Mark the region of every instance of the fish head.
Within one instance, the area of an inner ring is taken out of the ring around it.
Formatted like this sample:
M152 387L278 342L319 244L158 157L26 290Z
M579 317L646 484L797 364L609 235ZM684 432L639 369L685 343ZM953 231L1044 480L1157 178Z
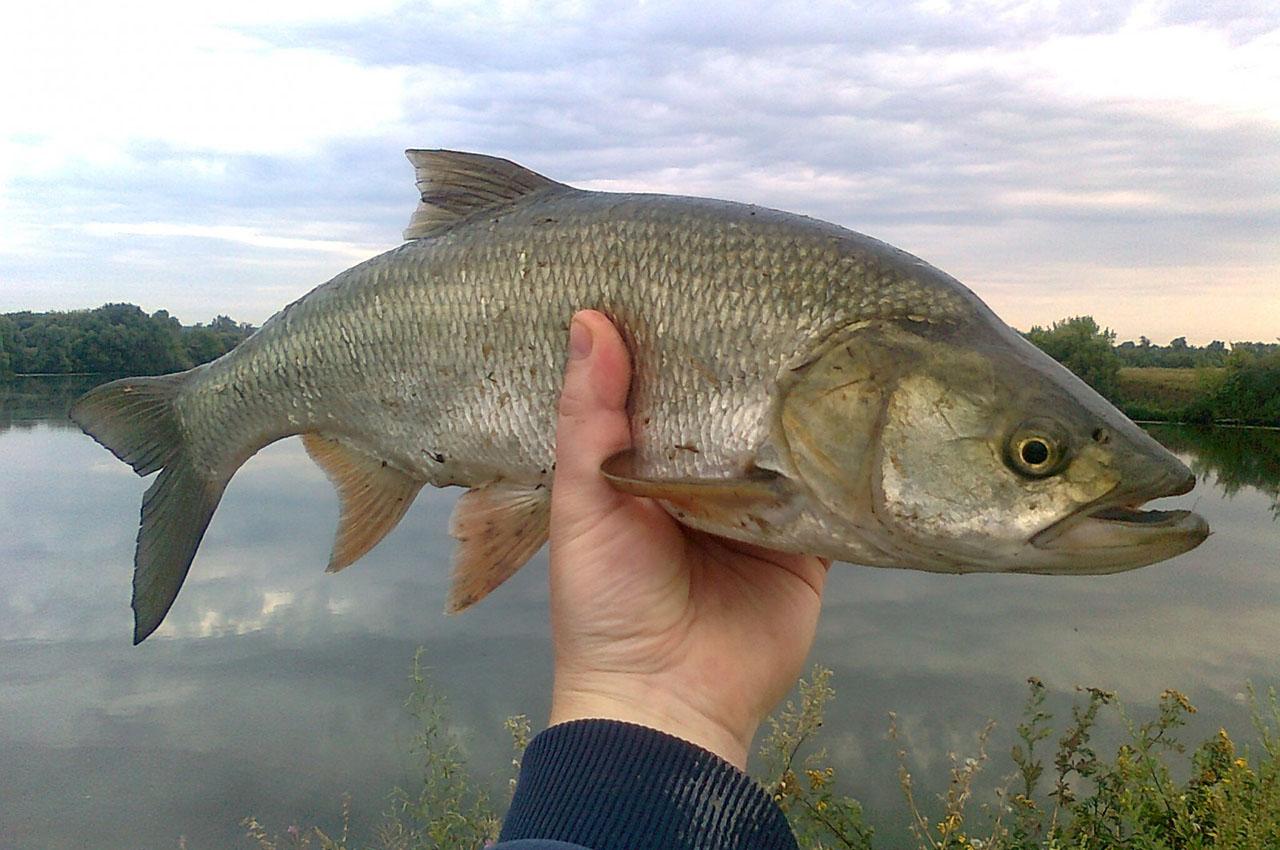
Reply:
M855 328L826 347L801 368L781 407L781 425L795 475L825 510L837 538L857 539L856 551L824 553L855 562L947 572L971 571L1088 574L1119 572L1159 561L1192 549L1209 535L1204 519L1187 511L1141 510L1150 499L1188 493L1196 482L1191 470L1077 377L996 319L979 325L939 328L923 322L881 322Z

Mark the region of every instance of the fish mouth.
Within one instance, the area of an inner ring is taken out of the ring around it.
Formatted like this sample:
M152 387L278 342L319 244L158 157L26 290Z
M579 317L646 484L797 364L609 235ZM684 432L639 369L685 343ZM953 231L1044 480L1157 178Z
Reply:
M1154 499L1187 494L1195 487L1195 475L1185 469L1136 492L1132 489L1109 495L1039 532L1030 539L1032 546L1059 561L1052 572L1067 571L1084 574L1110 573L1136 568L1169 558L1195 548L1209 536L1210 530L1205 518L1189 510L1142 509L1142 505Z
M1130 507L1116 506L1092 511L1087 515L1089 519L1117 523L1168 528L1177 526L1196 514L1186 510L1142 510Z

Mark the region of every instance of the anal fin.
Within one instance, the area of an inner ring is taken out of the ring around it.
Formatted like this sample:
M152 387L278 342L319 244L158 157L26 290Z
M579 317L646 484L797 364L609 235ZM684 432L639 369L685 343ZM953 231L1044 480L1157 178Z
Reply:
M512 575L539 550L548 537L550 516L550 490L544 486L531 487L500 481L467 491L458 501L451 518L449 532L457 541L454 556L453 578L446 609L450 614L461 611L483 598Z
M337 489L341 503L339 523L327 572L337 572L362 557L388 534L400 521L425 482L418 479L373 456L337 439L314 433L303 434L303 443L308 453L327 474Z

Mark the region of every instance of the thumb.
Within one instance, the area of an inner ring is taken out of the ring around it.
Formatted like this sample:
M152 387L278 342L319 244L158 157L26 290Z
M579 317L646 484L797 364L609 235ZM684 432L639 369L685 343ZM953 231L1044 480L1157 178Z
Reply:
M631 372L628 350L616 329L606 316L596 311L582 311L574 315L570 328L569 351L560 400L556 437L556 460L552 509L554 515L571 527L581 527L608 513L627 498L611 487L599 471L603 461L632 445L626 405Z

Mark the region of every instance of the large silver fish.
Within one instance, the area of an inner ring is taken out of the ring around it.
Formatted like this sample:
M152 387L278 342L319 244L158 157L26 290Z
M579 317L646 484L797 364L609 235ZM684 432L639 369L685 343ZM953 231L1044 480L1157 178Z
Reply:
M1203 518L1185 511L1139 511L1146 500L1190 491L1196 479L1183 464L1073 375L1015 333L958 281L902 250L832 224L760 207L699 198L578 191L505 160L455 151L409 151L422 199L400 247L355 266L286 307L232 353L184 373L116 381L90 391L72 409L73 420L142 476L160 472L143 499L134 573L135 643L155 630L171 607L227 482L248 457L275 440L298 434L341 492L342 512L329 570L341 569L366 553L397 524L423 484L467 486L450 524L458 543L449 609L462 609L495 588L539 549L547 537L555 413L570 316L581 307L601 309L618 324L635 361L630 400L635 450L606 464L605 472L621 489L659 499L680 522L727 537L866 565L950 572L1107 573L1145 565L1192 549L1209 534Z

